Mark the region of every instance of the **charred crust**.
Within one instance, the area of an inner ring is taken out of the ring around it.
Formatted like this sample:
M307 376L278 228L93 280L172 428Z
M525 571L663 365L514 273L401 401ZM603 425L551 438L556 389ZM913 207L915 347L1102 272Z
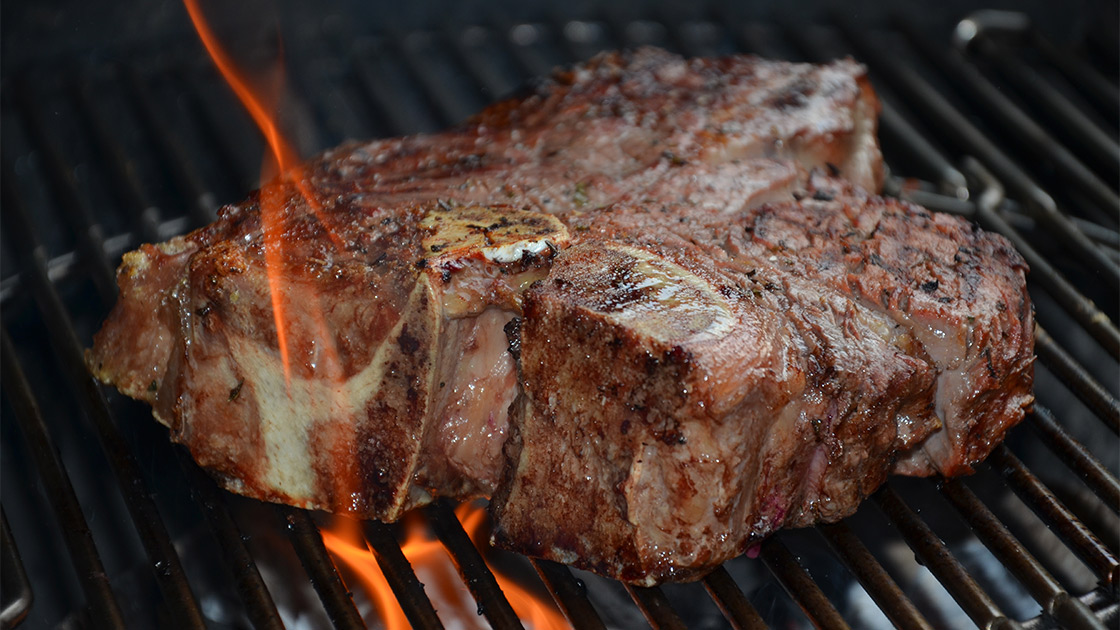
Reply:
M241 391L245 382L245 378L241 378L235 387L231 388L228 399L229 402L232 402L238 399ZM153 384L155 383L153 380Z
M986 366L989 376L993 379L997 379L998 377L997 373L993 365L992 356L992 350L990 346L984 349L983 355L985 359Z
M675 345L664 353L664 361L670 364L682 366L690 364L695 360L692 352L679 345Z
M654 436L661 442L668 446L682 445L686 444L687 441L683 433L680 431L679 426L675 426L669 429L654 432Z
M508 349L515 362L520 362L521 348L521 333L522 317L514 317L502 327L506 335L508 344Z

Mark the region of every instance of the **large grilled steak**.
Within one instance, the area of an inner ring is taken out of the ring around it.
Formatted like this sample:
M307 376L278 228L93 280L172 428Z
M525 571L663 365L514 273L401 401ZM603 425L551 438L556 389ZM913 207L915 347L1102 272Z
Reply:
M448 132L342 146L267 185L242 204L224 207L217 222L188 235L126 254L118 274L122 295L87 357L97 377L152 405L156 415L228 489L259 498L389 521L436 496L493 496L498 543L640 583L695 577L778 527L841 518L891 473L957 475L985 456L1031 401L1031 310L1022 278L1026 267L1005 241L952 218L869 195L882 180L874 123L877 104L860 66L846 60L821 67L740 57L695 61L647 49L603 55L542 82L524 99L500 103Z

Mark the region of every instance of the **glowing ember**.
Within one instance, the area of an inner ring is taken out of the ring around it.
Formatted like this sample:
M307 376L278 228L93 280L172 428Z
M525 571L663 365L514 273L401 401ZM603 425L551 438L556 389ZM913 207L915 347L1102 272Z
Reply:
M419 514L415 512L406 516L403 523L408 536L400 548L414 568L441 618L449 626L486 628L485 620L478 616L474 601L457 575L446 548L431 535ZM340 520L334 532L323 530L324 543L337 561L359 578L363 589L373 602L387 629L408 628L408 623L372 554L362 541L354 521ZM541 599L491 568L499 586L526 627L535 630L567 629L571 627L550 601ZM464 503L455 511L472 540L484 551L487 520L485 510L473 504Z

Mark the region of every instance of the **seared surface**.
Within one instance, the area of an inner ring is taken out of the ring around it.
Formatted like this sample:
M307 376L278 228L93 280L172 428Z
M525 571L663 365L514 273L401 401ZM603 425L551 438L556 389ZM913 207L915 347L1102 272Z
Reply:
M782 526L798 526L844 518L891 473L959 475L988 454L1032 402L1032 313L1024 288L1024 263L1003 238L981 232L959 219L869 195L845 182L817 175L794 199L717 218L684 206L667 213L679 220L656 221L620 206L600 218L555 260L549 276L526 292L518 336L523 393L515 405L514 435L507 447L512 466L493 501L496 544L639 584L695 578Z

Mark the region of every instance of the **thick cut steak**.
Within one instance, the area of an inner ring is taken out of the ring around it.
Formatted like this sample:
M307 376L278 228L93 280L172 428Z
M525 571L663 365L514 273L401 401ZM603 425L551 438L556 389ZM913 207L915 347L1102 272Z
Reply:
M847 60L819 67L739 57L693 61L647 49L606 54L543 81L524 98L497 104L449 132L343 145L272 182L201 230L126 254L117 276L122 295L86 357L95 376L152 405L156 416L225 487L252 497L389 521L435 497L493 496L499 544L641 583L694 578L773 529L844 517L889 474L958 474L986 455L1031 401L1031 315L1022 262L1004 241L955 219L876 197L882 170L875 134L877 103L860 66Z

